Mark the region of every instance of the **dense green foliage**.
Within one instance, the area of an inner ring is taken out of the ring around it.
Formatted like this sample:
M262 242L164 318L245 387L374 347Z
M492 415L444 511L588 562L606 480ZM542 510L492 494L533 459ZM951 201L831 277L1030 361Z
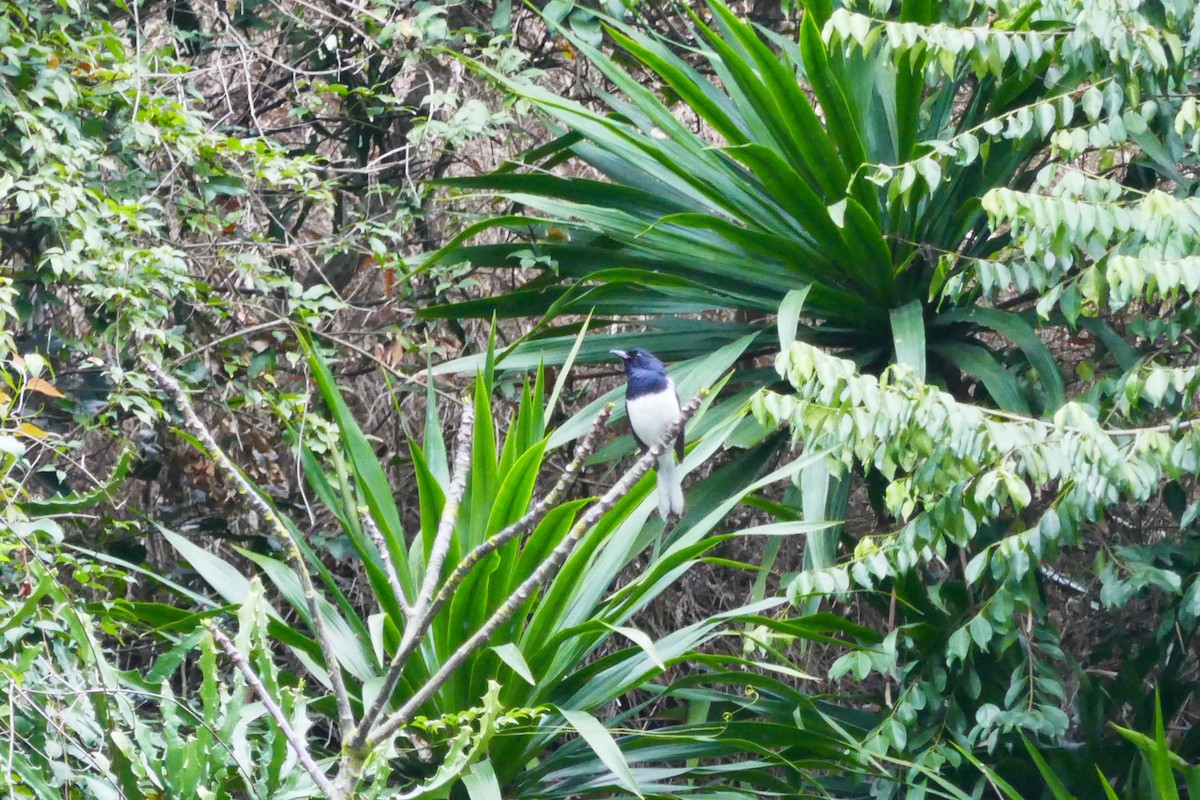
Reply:
M655 37L615 23L614 42L658 83L645 88L612 57L578 44L622 92L605 98L614 114L604 116L532 86L507 82L572 133L537 154L550 167L570 153L610 178L610 184L520 169L455 181L454 186L495 191L532 214L501 217L464 232L464 241L486 226L558 228L564 236L507 245L454 243L436 257L492 267L521 256L544 272L512 295L433 310L443 313L557 314L591 308L609 315L655 314L647 340L682 358L746 331L744 320L778 309L779 371L796 393L761 393L753 402L760 423L789 425L806 448L833 448L832 484L804 508L819 520L835 483L866 479L878 514L898 521L896 530L842 534L851 557L834 560L827 536L788 591L795 603L830 594L848 599L852 584L880 592L889 635L839 659L831 674L898 682L869 747L908 754L929 766L960 762L958 744L1019 753L1018 730L1053 743L1068 733L1066 670L1041 564L1052 563L1063 546L1098 547L1099 604L1118 610L1152 587L1167 594L1160 623L1136 657L1155 659L1174 714L1195 684L1187 653L1196 622L1191 490L1198 454L1190 426L1161 418L1191 408L1196 388L1192 344L1177 337L1194 319L1196 8L1169 4L1159 14L1123 7L903 3L896 19L809 2L795 43L745 24L716 4L712 29L694 17L708 71ZM1173 504L1184 535L1176 547L1109 547L1096 537L1098 522L1117 509L1161 499ZM1128 701L1147 725L1152 711L1146 697L1083 676L1076 682L1090 758L1115 738L1102 725ZM1055 356L1044 340L1062 329L1083 331L1097 346L1076 365ZM1115 317L1134 301L1158 304L1160 320ZM708 126L699 133L676 118L669 104L682 102ZM670 315L720 308L743 312L694 322ZM1076 663L1105 658L1114 642L1103 638ZM1067 391L1064 366L1082 377ZM536 337L515 352L539 349Z
M1200 278L1200 13L1192 2L804 2L767 17L724 5L547 4L541 16L512 4L352 2L28 2L0 14L0 605L0 784L16 797L577 797L581 796L1147 798L1200 797L1196 638L1200 607L1196 317ZM628 436L601 445L622 390L586 368L631 339L667 358L687 409L687 514L669 527L652 516L653 477Z
M656 641L627 623L665 590L677 574L733 535L713 535L713 528L745 494L787 476L778 472L758 481L752 472L719 471L696 485L694 496L704 514L671 532L670 545L640 567L638 576L617 586L618 579L662 529L647 523L653 481L643 480L592 525L577 531L584 498L560 503L561 489L534 504L548 439L543 416L546 402L542 382L525 386L505 437L497 440L491 407L492 387L480 376L470 401L473 419L459 429L453 470L432 401L422 444L410 443L420 508L419 534L408 538L382 469L326 367L318 359L313 371L335 425L336 439L324 439L325 460L306 447L302 455L313 492L338 521L362 565L374 598L369 618L356 611L332 574L311 553L306 557L327 601L317 605L347 680L352 701L372 741L398 749L390 767L378 763L362 778L368 785L388 778L415 787L428 770L419 759L396 767L406 741L419 734L441 763L434 783L454 780L469 767L535 797L547 791L540 783L559 769L559 759L547 750L566 724L578 730L604 730L590 713L623 696L744 617L779 603L769 600L670 632ZM298 575L284 560L243 550L312 632L312 639L288 627L276 613L267 628L329 685L324 653ZM226 604L243 605L253 588L235 565L164 529L163 533ZM405 664L384 655L405 651L421 586L440 577L425 570L448 518L453 525L443 557L451 568L437 594L427 635ZM464 661L446 666L570 536L579 539L560 566L491 631L489 648L469 651ZM512 731L494 742L480 730L460 741L480 707L523 711L541 724ZM735 417L713 427L690 458L699 461L720 447L739 422ZM139 607L137 613L150 619L178 618L177 631L200 621L169 606ZM813 526L791 521L738 534L780 536L805 532ZM632 644L598 661L593 656L615 636ZM394 716L415 727L394 744ZM454 474L462 468L464 480L455 499ZM438 729L427 721L451 720ZM541 510L530 518L525 511L536 505ZM293 538L300 530L286 519Z

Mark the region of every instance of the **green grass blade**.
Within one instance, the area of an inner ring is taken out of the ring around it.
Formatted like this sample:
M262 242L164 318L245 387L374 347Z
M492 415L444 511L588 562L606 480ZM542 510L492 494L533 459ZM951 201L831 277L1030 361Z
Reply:
M735 56L731 48L718 46L719 38L709 35L709 41L723 56L726 66L739 80L744 91L752 92L760 112L774 117L770 125L777 130L779 140L793 165L806 164L827 198L834 202L845 195L849 184L849 176L837 151L800 86L794 68L780 60L762 41L754 31L718 0L710 0L710 7L723 29L737 41L753 59L753 67Z
M338 426L342 444L346 451L355 483L361 491L370 514L383 535L391 557L402 582L407 581L410 574L403 530L391 485L367 438L349 410L330 370L306 337L302 335L301 342L307 352L314 380L334 420ZM404 587L410 597L414 595L413 585L409 584Z
M624 28L608 27L610 33L616 42L656 74L693 110L731 145L741 145L749 142L744 129L736 123L720 102L715 99L710 89L711 85L690 66L660 44Z
M1159 800L1179 800L1179 795L1171 764L1172 754L1166 739L1160 692L1156 686L1155 698L1154 747L1147 753L1143 751L1149 758L1152 768L1154 787L1159 796Z
M488 521L500 482L498 470L496 433L492 412L491 395L484 379L480 376L474 383L474 411L475 415L469 478L462 516L465 522L466 539L461 543L464 551L478 545L487 535Z
M1101 770L1099 764L1096 767L1097 774L1105 794L1106 800L1121 800ZM1192 798L1200 797L1200 793L1195 793L1193 790Z
M591 321L592 316L590 312L581 326L574 344L564 360L560 369L549 399L545 406L552 414L556 407L558 399L566 383L571 370L582 346Z
M840 231L831 218L827 205L786 160L774 149L755 143L740 146L728 148L726 152L747 166L771 196L790 216L801 234L812 238L815 247L838 274L843 271L836 265L851 255L843 243Z
M1029 754L1046 784L1053 794L1056 800L1077 800L1074 796L1069 792L1058 775L1032 743L1023 734L1021 738L1026 750Z
M854 174L867 160L857 121L848 102L829 65L827 52L814 16L806 12L802 22L800 36L800 47L806 74L824 114L831 138L836 145L848 172Z
M884 235L878 224L858 201L847 197L842 232L843 240L852 254L864 292L882 302L886 308L891 306L896 290L895 276L892 265L892 254Z
M234 566L224 559L196 545L184 537L160 526L156 526L160 533L216 592L227 603L240 605L249 594L250 582Z
M441 424L438 412L438 406L433 375L429 374L426 384L426 407L424 431L421 449L432 478L442 485L448 485L450 480L449 463Z
M787 350L795 340L801 313L811 286L805 286L788 292L780 305L777 317L777 326L781 351Z
M811 526L828 520L827 511L831 495L836 493L836 488L839 482L823 461L814 461L801 469L799 474L800 482L802 519ZM840 526L819 531L810 536L805 547L804 565L806 569L823 569L836 564L838 543L840 539Z
M462 782L467 791L469 800L504 800L494 768L489 760L484 760L474 763L462 778Z
M559 707L558 711L572 728L583 738L601 761L610 769L620 786L640 798L643 796L624 756L609 732L596 718L587 712Z
M899 162L910 161L916 148L920 123L922 92L925 80L925 65L928 49L913 50L897 65L896 92L898 147L897 157ZM931 0L903 0L900 13L901 21L928 24L934 21L934 6Z

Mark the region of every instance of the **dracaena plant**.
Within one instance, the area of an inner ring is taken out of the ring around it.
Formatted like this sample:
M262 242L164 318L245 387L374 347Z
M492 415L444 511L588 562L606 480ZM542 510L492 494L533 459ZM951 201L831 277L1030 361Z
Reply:
M462 401L454 445L446 448L432 392L423 443L409 446L419 497L419 525L407 530L380 460L349 410L329 366L312 350L311 372L336 432L325 437L320 456L301 439L297 446L315 498L351 542L370 591L365 607L352 600L307 545L300 527L272 507L223 454L175 381L152 364L145 365L183 414L183 424L242 490L283 546L278 556L244 551L281 606L268 610L268 631L297 658L312 679L310 705L327 716L340 744L332 770L311 759L305 764L326 797L349 797L365 779L379 790L431 793L460 781L492 788L520 785L523 797L551 791L557 780L550 745L569 729L579 733L612 785L637 793L637 782L597 715L748 615L780 605L780 599L765 599L734 611L699 619L656 640L631 625L630 619L730 536L715 529L744 495L792 474L803 462L764 475L777 445L772 441L753 447L735 468L718 469L689 490L690 512L658 545L662 525L648 523L654 484L645 478L653 453L641 457L594 500L569 494L609 415L593 416L567 467L546 482L548 435L542 375L525 385L504 436L498 438L488 369ZM245 603L252 585L235 565L168 530L163 533L224 603ZM719 450L741 421L735 414L711 426L689 453L682 467L689 470ZM181 610L143 603L131 613L183 626L196 621ZM807 522L782 522L736 534L778 536L819 528ZM211 623L212 635L239 667L253 668ZM753 658L714 657L714 663L753 664ZM685 404L685 418L698 411L703 394ZM728 757L735 742L717 750L713 758ZM319 756L322 748L294 733Z
M995 75L957 68L926 85L938 52L914 50L902 57L843 44L832 5L807 3L796 39L758 30L715 1L709 23L694 15L695 40L681 47L613 21L607 29L624 62L637 64L637 77L599 49L578 42L580 50L616 88L601 97L609 113L598 112L533 85L506 82L507 89L531 102L567 133L557 141L490 175L447 181L457 190L493 193L512 202L513 212L469 227L427 263L465 261L478 268L531 267L535 277L508 295L425 309L426 316L543 316L545 329L513 353L514 359L556 337L559 316L592 311L607 318L650 316L647 347L670 361L692 358L755 332L754 352L771 348L772 338L765 336L790 291L808 287L800 335L806 341L849 350L864 367L877 370L899 356L915 358L934 377L963 391L977 379L995 402L1012 410L1056 408L1063 400L1062 380L1032 326L1032 314L976 308L977 291L939 300L938 291L966 263L985 258L1007 244L1008 236L991 232L980 199L995 187L1025 188L1031 185L1051 131L1035 126L1006 126L1010 117L1026 115L1048 96L1073 95L1071 75L1052 85L1042 79L1054 49L1004 62ZM942 4L905 2L898 16L912 25L951 22ZM604 180L559 175L550 168L576 159L603 175ZM493 227L512 231L512 242L474 245L474 236ZM607 343L597 338L584 347L583 358L599 355ZM702 122L701 133L678 119L679 107ZM914 329L935 331L916 352ZM1017 15L1003 23L1027 31L1030 20ZM982 331L998 334L987 347L975 336ZM1035 381L1018 380L1028 367Z

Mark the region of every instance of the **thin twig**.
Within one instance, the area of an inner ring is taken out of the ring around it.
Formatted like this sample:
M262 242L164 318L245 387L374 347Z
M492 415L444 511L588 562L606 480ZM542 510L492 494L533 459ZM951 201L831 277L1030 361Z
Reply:
M268 503L217 443L209 428L200 419L183 389L156 364L143 357L142 363L147 372L155 379L183 416L185 425L204 446L220 470L236 487L240 495L247 501L285 545L301 584L314 633L323 655L337 705L343 735L348 735L355 726L350 699L341 671L335 648L325 626L307 564L297 542L277 511Z
M1172 433L1186 430L1195 427L1200 427L1200 419L1187 419L1158 425L1136 428L1101 428L1100 432L1109 437L1124 437L1131 436L1135 437L1150 433ZM990 408L979 408L983 414L990 416L1031 425L1037 425L1069 433L1079 433L1090 434L1091 431L1072 426L1060 426L1052 420L1046 420Z
M431 698L471 654L483 646L491 637L532 595L535 590L563 563L579 541L653 466L661 455L673 446L675 437L705 399L703 393L695 397L681 409L680 417L665 433L663 438L651 448L596 502L585 512L555 549L501 605L476 633L463 643L419 689L366 740L367 750L384 741L409 722L423 704Z
M397 369L378 356L355 344L330 333L313 329L309 333L332 342L364 357L395 378L406 383L410 383L425 387L428 381L432 381L432 376L421 377L428 371L424 370L415 374L407 374ZM447 392L435 386L435 393L452 400L456 399Z
M335 788L313 758L300 734L291 726L284 712L258 677L245 657L231 640L210 620L205 620L204 625L211 635L242 674L247 683L274 720L295 752L300 763L309 774L328 800L341 800L342 794Z
M406 598L386 542L380 530L366 507L361 507L356 510L361 522L366 529L373 542L380 557L391 588L397 603L405 617L411 621L413 617L413 610Z
M182 364L209 350L214 348L227 341L246 337L250 334L278 327L287 323L286 318L280 318L240 329L232 333L217 338L173 360L174 364Z

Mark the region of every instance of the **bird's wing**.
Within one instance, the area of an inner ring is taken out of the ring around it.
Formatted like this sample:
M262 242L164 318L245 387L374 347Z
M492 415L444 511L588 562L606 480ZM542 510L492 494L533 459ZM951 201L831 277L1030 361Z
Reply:
M684 455L684 430L681 428L675 442L675 452L678 460L682 462ZM676 406L681 412L681 406L678 393L673 381L670 381L671 387L675 392Z

